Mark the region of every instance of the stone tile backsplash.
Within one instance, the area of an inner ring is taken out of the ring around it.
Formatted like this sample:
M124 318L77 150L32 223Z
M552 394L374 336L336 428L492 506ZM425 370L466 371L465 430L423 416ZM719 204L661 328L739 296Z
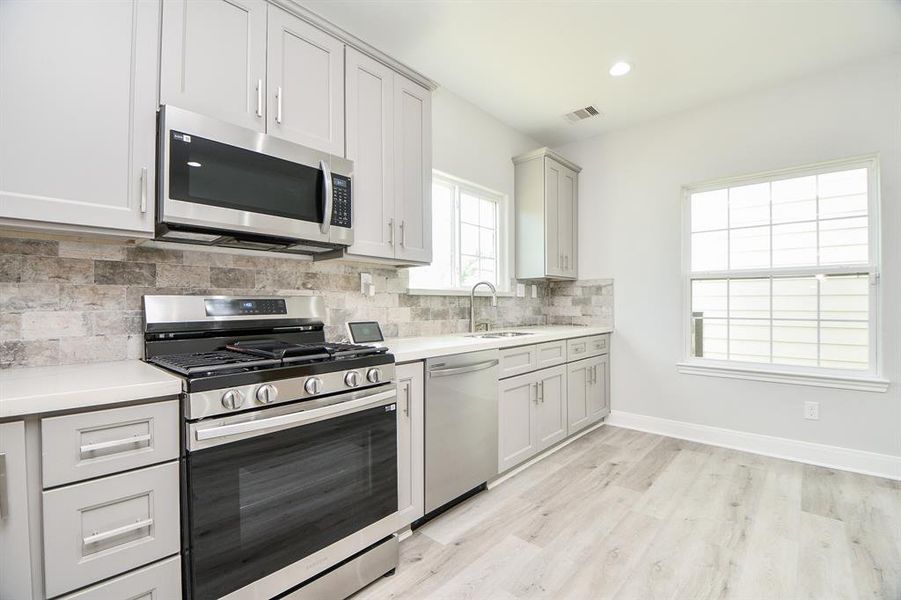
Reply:
M469 326L469 296L407 295L408 270L379 265L340 261L309 262L275 256L232 254L206 251L189 247L177 250L127 244L65 239L34 239L0 236L0 367L81 363L141 357L142 350L141 297L146 294L263 294L323 296L328 309L326 336L333 340L343 337L346 320L379 320L388 338L466 332ZM494 309L486 298L477 298L476 322L490 321L493 328L549 324L613 325L613 286L610 280L569 282L537 282L538 298L531 298L530 288L526 298L502 297ZM377 292L373 297L360 294L360 272L371 272Z

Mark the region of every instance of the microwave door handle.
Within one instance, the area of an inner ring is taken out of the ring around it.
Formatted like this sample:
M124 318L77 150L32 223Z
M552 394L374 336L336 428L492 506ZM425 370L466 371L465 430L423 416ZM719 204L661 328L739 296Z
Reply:
M323 160L320 163L320 168L323 173L324 178L323 195L323 220L320 226L321 233L328 234L332 218L333 208L333 185L331 173L328 163Z

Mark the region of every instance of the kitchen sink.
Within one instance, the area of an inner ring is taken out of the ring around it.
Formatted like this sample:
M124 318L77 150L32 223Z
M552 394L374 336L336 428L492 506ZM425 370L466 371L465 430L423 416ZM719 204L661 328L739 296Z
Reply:
M532 335L535 335L530 332L487 332L489 333L473 334L467 337L490 338L508 338Z

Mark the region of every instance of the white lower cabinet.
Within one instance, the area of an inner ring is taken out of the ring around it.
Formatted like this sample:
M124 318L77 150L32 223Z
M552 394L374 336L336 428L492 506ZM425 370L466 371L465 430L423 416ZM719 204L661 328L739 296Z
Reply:
M561 440L567 435L566 408L566 368L558 366L499 381L498 405L499 415L499 471L502 472L524 461Z
M0 497L0 599L28 599L34 597L35 593L32 580L27 490L25 428L23 420L0 424Z
M415 362L397 366L398 464L398 492L399 510L404 527L424 515L424 366L422 362Z
M609 353L589 360L588 362L592 363L591 372L591 377L588 389L588 399L589 421L595 422L606 416L610 413L610 404L609 399L610 395L609 358Z
M610 413L609 399L609 355L602 355L591 358L581 360L567 365L568 392L568 419L567 428L568 434L572 434L599 420Z
M48 597L57 596L179 552L180 533L179 502L179 469L177 461L62 487L43 492L45 588Z
M63 597L61 600L173 600L181 598L181 556L174 556Z

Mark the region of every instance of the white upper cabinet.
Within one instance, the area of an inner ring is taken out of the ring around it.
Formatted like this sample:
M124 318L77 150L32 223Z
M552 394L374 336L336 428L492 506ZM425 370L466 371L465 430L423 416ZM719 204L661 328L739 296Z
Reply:
M387 67L349 47L346 51L346 157L354 162L353 191L353 218L355 243L349 250L354 254L384 258L394 258L393 228L395 215L394 174L394 72Z
M344 156L344 43L297 17L270 4L268 25L267 130L272 135L338 156Z
M263 0L167 0L163 3L162 56L160 103L173 105L258 131L265 131L267 3Z
M354 161L353 195L354 199L354 243L347 252L352 255L388 259L406 264L429 263L432 255L431 238L431 95L429 91L371 58L349 47L346 51L346 157Z
M19 226L56 229L89 229L140 237L153 235L153 199L160 2L156 0L105 2L82 0L37 2L20 0L1 0L0 5L0 181L0 221Z
M521 279L547 278L554 279L576 279L578 274L578 175L580 168L545 147L536 151L514 158L515 168L516 263L516 278Z
M397 202L398 236L396 257L402 260L427 263L431 261L432 252L431 237L431 95L429 91L400 75L395 75L395 136L396 174L395 187Z

